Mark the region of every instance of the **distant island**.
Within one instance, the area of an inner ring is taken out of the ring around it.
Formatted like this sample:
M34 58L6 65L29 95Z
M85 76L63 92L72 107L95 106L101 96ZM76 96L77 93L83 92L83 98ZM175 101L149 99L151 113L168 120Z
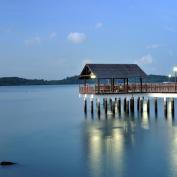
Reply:
M77 76L67 77L66 78L59 80L53 80L35 79L28 79L16 77L1 77L0 80L0 86L15 86L32 85L63 85L78 84L83 82L79 80L79 76L75 75ZM176 80L173 77L169 79L168 76L158 75L148 75L148 77L144 79L144 82L148 83L148 82L152 83L167 82ZM130 80L130 82L133 82L135 80ZM94 82L92 81L91 81L89 82Z

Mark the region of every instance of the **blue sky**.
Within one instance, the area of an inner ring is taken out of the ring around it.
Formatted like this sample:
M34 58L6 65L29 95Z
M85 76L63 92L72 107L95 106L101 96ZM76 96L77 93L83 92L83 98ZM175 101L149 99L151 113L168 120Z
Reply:
M0 77L5 76L16 76L30 78L59 79L79 73L84 63L90 62L97 63L137 63L149 74L168 74L172 72L173 65L177 65L177 0L108 0L38 0L0 0Z

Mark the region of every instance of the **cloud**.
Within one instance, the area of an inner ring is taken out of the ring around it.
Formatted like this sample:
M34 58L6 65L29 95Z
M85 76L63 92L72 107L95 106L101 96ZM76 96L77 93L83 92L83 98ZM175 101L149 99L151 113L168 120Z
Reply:
M96 28L98 29L103 27L103 23L99 22L96 24Z
M84 42L87 38L87 36L83 33L75 32L71 32L70 34L69 32L67 39L68 37L68 40L75 44L80 44Z
M52 39L56 38L57 34L56 32L52 32L49 34L49 38Z
M28 39L27 38L24 42L26 46L30 47L31 46L40 45L41 43L41 38L39 36L36 36L32 37Z
M160 47L162 45L158 44L152 44L145 47L148 49L156 49Z
M136 62L134 63L141 65L141 66L148 65L152 64L153 60L153 58L151 54L148 54L143 56L139 59L134 61Z

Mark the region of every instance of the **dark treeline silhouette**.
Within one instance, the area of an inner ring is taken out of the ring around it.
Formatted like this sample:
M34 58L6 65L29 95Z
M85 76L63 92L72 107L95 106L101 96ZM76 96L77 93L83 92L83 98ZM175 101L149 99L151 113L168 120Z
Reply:
M35 79L27 79L16 77L4 77L0 78L0 86L9 86L32 85L59 85L76 84L83 83L83 81L81 80L79 80L79 76L74 76L70 77L66 77L65 79L59 80L53 80ZM169 82L171 82L175 80L174 77L170 78L167 77L169 76L155 75L148 75L148 77L144 79L144 82L149 83ZM137 80L131 79L130 78L130 82L137 82ZM87 81L90 83L95 82L92 80Z

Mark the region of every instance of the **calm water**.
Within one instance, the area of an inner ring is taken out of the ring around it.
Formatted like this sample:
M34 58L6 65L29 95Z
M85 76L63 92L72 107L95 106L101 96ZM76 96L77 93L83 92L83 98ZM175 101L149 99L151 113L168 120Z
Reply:
M177 116L173 122L169 114L166 120L161 109L157 118L155 118L153 108L151 108L151 116L149 117L144 113L142 118L136 112L134 117L128 117L122 114L120 118L113 119L109 117L106 121L103 114L100 121L98 120L96 114L92 120L89 113L85 119L83 111L82 99L78 97L78 86L31 86L27 87L0 87L0 161L6 160L18 162L17 165L9 167L0 167L0 177L89 177L156 177L177 177ZM162 107L162 100L160 100L159 108ZM177 108L176 99L175 106Z

